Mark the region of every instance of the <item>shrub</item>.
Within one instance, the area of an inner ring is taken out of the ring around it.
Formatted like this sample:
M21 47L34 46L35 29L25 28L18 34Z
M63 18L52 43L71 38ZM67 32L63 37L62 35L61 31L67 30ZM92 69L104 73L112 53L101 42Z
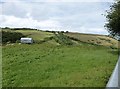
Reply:
M66 33L69 33L69 31L66 31Z
M25 37L24 36L22 33L16 32L4 31L2 31L2 42L3 44L8 42L13 43L14 43L19 40L20 40L21 37Z
M64 33L58 32L60 33L56 34L54 38L57 43L64 45L72 45L73 43L70 38L63 34Z

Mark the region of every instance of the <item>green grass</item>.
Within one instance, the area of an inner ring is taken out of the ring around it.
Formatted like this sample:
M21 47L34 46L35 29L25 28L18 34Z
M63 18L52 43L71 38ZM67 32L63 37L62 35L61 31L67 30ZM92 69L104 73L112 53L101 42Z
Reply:
M42 44L34 44L30 45L26 44L18 44L3 46L2 49L2 56L3 80L2 85L3 83L3 87L9 86L16 87L22 87L20 86L29 87L38 87L42 86L51 87L72 87L78 87L76 86L83 87L105 87L108 80L114 68L117 61L118 57L116 49L112 49L105 47L101 46L97 46L84 43L82 43L79 45L66 46L64 45L55 45L53 39L52 42L46 42Z
M39 41L40 41L47 37L49 37L53 36L53 33L40 31L34 30L15 30L16 32L20 32L28 37L32 37L34 39L32 40Z

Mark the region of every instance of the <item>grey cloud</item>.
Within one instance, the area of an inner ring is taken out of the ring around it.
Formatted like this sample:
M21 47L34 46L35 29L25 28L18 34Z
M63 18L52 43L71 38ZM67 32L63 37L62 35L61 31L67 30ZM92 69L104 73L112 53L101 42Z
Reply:
M60 23L63 28L67 28L74 29L73 31L80 31L82 26L83 26L87 29L88 28L103 28L105 18L100 14L104 14L104 10L108 8L110 6L108 5L107 6L105 2L101 4L102 3L95 2L91 2L87 3L83 2L73 2L75 3L69 2L62 2L58 3L52 2L42 2L36 3L24 1L20 2L21 1L17 0L17 2L7 2L3 4L2 3L3 9L3 15L13 16L21 18L27 18L29 17L37 21L51 20L51 21L54 20ZM108 4L110 3L106 3Z

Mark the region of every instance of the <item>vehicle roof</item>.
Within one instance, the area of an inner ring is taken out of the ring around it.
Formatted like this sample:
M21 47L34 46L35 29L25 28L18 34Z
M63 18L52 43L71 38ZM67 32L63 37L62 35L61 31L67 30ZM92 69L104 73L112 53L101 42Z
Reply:
M28 40L32 40L32 38L21 38L21 40L25 40L23 39Z

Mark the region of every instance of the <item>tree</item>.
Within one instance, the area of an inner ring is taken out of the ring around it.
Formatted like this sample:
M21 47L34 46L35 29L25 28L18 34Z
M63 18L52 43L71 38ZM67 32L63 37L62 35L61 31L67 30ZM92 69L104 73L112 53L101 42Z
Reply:
M110 5L110 9L111 10L107 11L106 19L107 17L107 24L106 22L105 26L110 34L113 36L120 36L120 1L116 1L111 7Z

